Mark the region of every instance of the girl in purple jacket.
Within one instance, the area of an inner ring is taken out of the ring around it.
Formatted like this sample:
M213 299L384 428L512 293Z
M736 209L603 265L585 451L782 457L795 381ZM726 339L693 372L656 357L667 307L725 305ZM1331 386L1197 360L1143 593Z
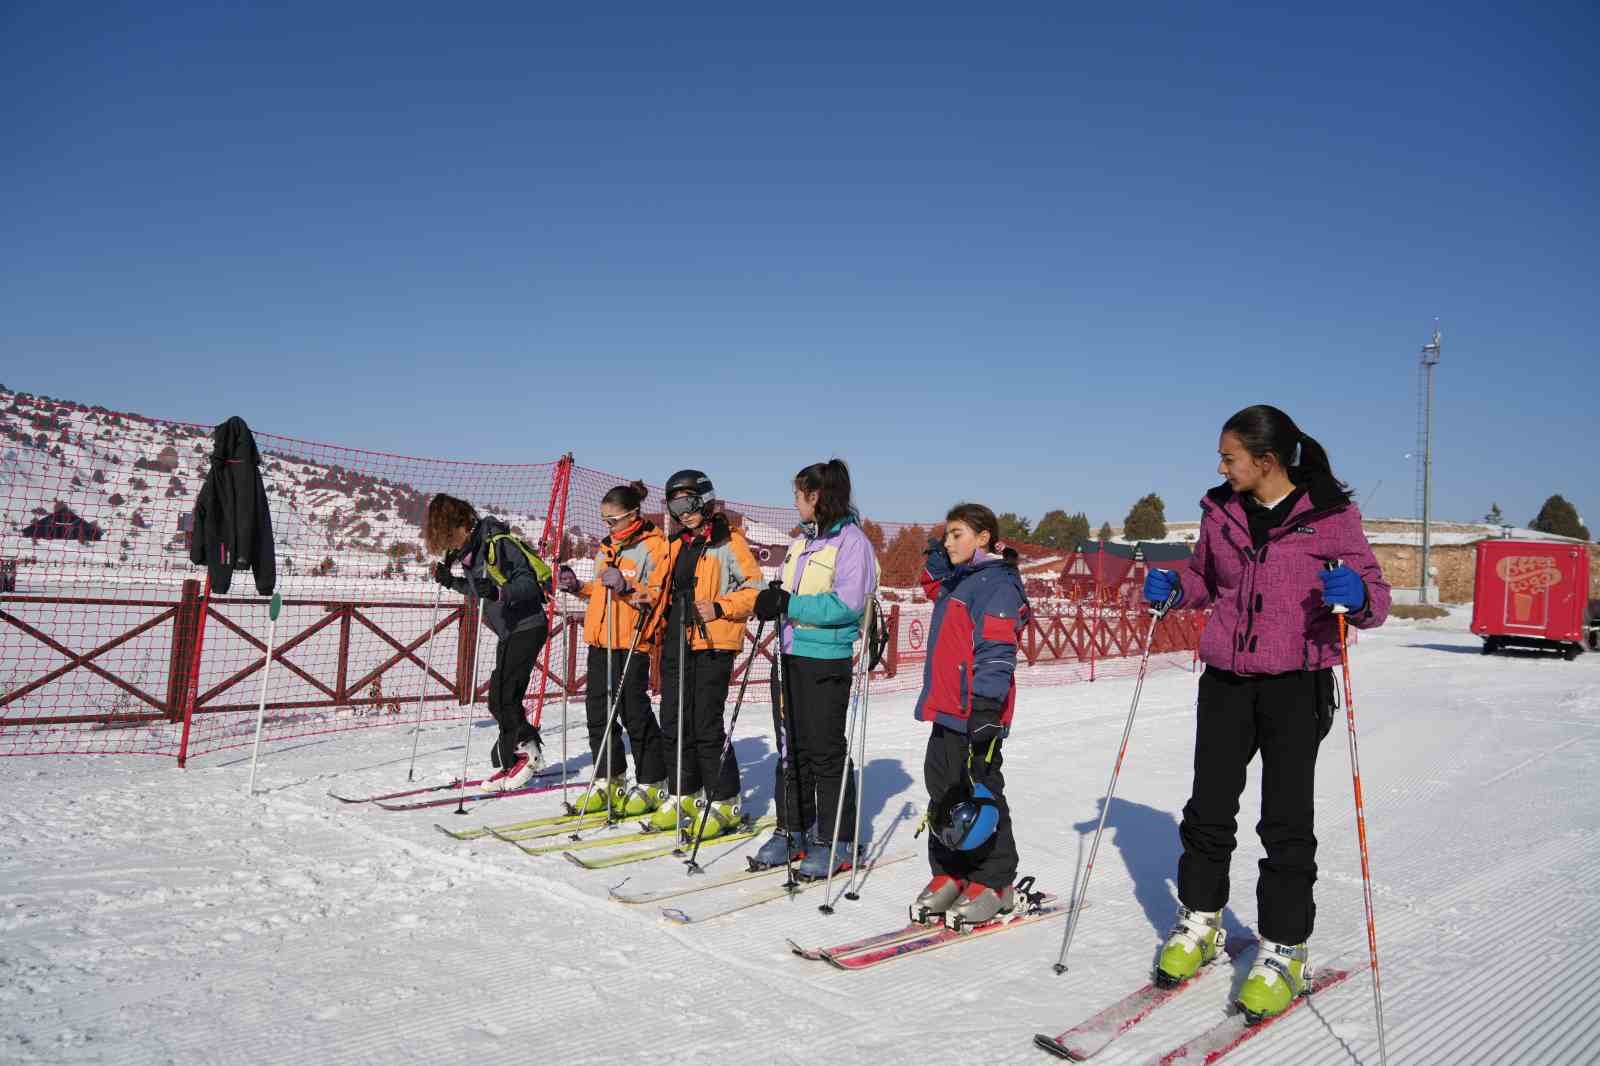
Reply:
M1330 728L1338 697L1332 668L1341 661L1334 608L1343 608L1351 625L1367 629L1383 624L1391 596L1347 488L1333 476L1325 450L1278 408L1258 404L1232 415L1221 431L1219 471L1227 480L1206 494L1198 543L1185 571L1153 570L1144 585L1145 599L1158 604L1175 595L1178 607L1213 609L1198 650L1206 668L1199 682L1193 788L1179 828L1184 850L1178 866L1179 920L1161 952L1156 981L1166 986L1179 985L1216 957L1225 942L1220 917L1229 897L1229 862L1236 843L1236 818L1249 762L1259 750L1262 761L1261 819L1257 829L1265 850L1256 887L1261 948L1237 1002L1252 1021L1280 1013L1307 987L1307 946L1315 915L1312 890L1317 874L1313 803L1315 763L1319 744Z

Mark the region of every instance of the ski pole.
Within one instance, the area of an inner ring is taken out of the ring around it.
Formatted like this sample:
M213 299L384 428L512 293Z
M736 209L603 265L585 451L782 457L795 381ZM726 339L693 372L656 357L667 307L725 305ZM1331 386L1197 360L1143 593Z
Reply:
M823 900L817 909L826 916L835 912L832 905L831 888L835 866L831 850L836 844L841 825L844 801L851 784L851 754L855 739L862 694L866 686L866 675L870 658L870 624L872 604L870 597L865 608L866 626L863 630L861 667L856 669L846 728L847 744L836 805L834 825L829 844L828 871ZM856 789L856 832L857 840L853 841L852 866L850 885L854 882L854 867L859 858L859 812L861 800L859 785Z
M1053 969L1058 976L1067 972L1066 960L1084 902L1096 855L1106 823L1120 771L1126 752L1149 661L1155 627L1172 607L1180 594L1180 588L1175 587L1163 603L1150 606L1151 619L1146 631L1143 650L1128 714L1098 824L1065 932L1060 953Z
M612 704L615 684L614 671L615 625L613 611L613 592L607 587L605 595L606 663L607 672L606 681L606 702L608 707ZM608 755L606 765L608 772L614 756ZM606 740L610 739L610 726L607 726ZM610 800L607 796L608 810ZM598 772L598 762L595 770Z
M686 670L686 637L689 620L686 612L693 610L692 602L687 595L681 598L679 610L681 615L678 635L676 717L676 770L674 798L679 802L675 818L675 838L681 845L683 838L682 796L684 759L684 734L686 715L684 703Z
M781 636L787 625L787 614L780 614L778 622L779 639L774 658L776 666L780 756L779 764L785 778L784 795L775 798L787 807L792 789L794 804L788 810L783 820L787 825L790 820L787 815L792 813L795 820L802 820L799 786L793 740L793 730L789 720L783 665L783 650ZM785 860L787 879L783 887L790 889L798 888L799 883L795 877L791 849L785 845ZM788 836L791 841L795 832L804 833L806 828L788 824Z
M414 743L407 779L408 783L414 780L414 767L420 741L420 729L424 705L426 685L431 671L433 643L436 634L437 618L441 586L435 583L432 608L430 615L429 635L425 660L425 669L419 684L417 719L414 729Z
M268 687L268 680L275 642L275 630L282 604L281 596L274 591L269 604L269 632L258 705L258 716L252 755L248 794L253 796L259 750L264 722L264 711Z
M473 632L473 665L470 683L471 687L468 693L462 774L460 780L460 790L456 815L464 815L468 813L464 806L466 794L470 753L470 741L473 724L473 715L472 708L475 704L480 654L480 641L483 610L482 601L479 599Z
M595 760L590 781L578 807L568 806L569 814L580 815L587 811L587 804L599 776L599 768L609 757L609 744L623 694L626 688L626 678L644 631L647 616L641 610L622 669L623 684L611 698L605 729ZM608 818L601 828L615 823L614 813L611 808L610 795L606 799ZM581 831L576 831L568 838L575 842L581 839ZM608 664L612 649L606 648Z
M562 662L571 666L564 667L561 683L561 784L562 788L561 795L565 798L568 776L568 742L570 690L572 686L572 673L575 669L576 657L571 648L574 628L567 623L564 610L561 606L559 583L559 558L562 545L562 537L558 535L556 541L555 564L552 573L550 601L556 606L556 617L559 621L563 640ZM540 746L542 754L542 739Z
M726 737L719 759L719 770L731 753L735 728L762 639L765 623L761 621L758 625L755 637L729 723ZM709 815L710 801L703 805L692 849L686 863L688 875L704 873L696 860L703 838L703 833Z
M864 801L864 773L866 762L866 728L870 702L870 687L872 666L871 635L871 624L876 617L877 605L877 591L874 587L873 597L869 604L866 616L868 624L862 650L868 659L863 676L860 715L858 719L859 740L857 751L856 821L851 875L846 887L845 898L852 901L859 900L858 877L860 869L861 823L861 806Z
M1363 792L1361 783L1352 685L1347 642L1347 607L1336 604L1332 609L1337 618L1347 722L1348 742L1353 787L1355 812L1362 872L1366 927L1371 965L1373 994L1377 1022L1381 1064L1387 1066L1386 1039L1383 1008L1367 835L1365 822ZM1342 563L1331 559L1326 565L1327 570L1337 569Z

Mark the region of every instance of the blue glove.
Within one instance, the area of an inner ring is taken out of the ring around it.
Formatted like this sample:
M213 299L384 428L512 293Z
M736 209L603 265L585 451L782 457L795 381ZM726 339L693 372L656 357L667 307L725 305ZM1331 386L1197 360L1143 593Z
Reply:
M1153 569L1148 572L1143 589L1143 596L1148 603L1159 606L1165 602L1176 588L1179 595L1172 606L1177 606L1182 600L1182 591L1179 576L1176 571L1161 569Z
M1318 575L1323 585L1323 599L1329 607L1342 606L1353 612L1358 610L1365 605L1367 597L1364 582L1358 574L1347 566L1340 564L1335 569L1321 571Z
M929 536L924 552L926 559L925 567L927 574L937 581L941 581L951 573L952 567L947 551L940 539Z

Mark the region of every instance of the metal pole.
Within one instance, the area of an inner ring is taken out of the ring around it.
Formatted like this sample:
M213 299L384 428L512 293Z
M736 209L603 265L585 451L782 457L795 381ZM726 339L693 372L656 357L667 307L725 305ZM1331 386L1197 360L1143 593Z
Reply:
M605 594L606 661L607 673L606 681L607 707L612 705L615 682L613 658L616 644L615 621L613 611L613 593L608 587ZM609 765L615 757L613 753L606 752L606 774L608 781L608 789L606 799L609 808L611 793L611 786L609 780ZM598 762L591 776L597 776L600 772ZM608 723L606 736L609 741L611 727Z
M1420 576L1419 585L1419 603L1427 604L1428 595L1431 536L1431 457L1433 369L1440 359L1440 331L1436 328L1430 342L1422 347L1421 356L1424 380L1423 502L1422 515Z
M850 876L846 886L847 895L853 899L860 854L860 816L865 755L864 746L865 693L870 680L871 632L874 600L870 594L864 609L861 659L851 697L846 731L847 747L836 807L834 827L829 847L835 847L842 822L843 805L852 785L851 754L856 750L855 769L855 812ZM834 862L830 851L823 904L818 907L820 913L833 914L831 884L834 874ZM857 751L858 730L861 747Z
M419 685L417 719L414 729L414 743L407 779L408 783L414 780L414 767L420 741L420 733L427 681L431 673L433 644L437 626L437 614L442 587L435 582L432 609L430 616L429 635L425 660L425 667Z
M268 680L275 642L275 630L282 603L280 595L275 592L272 596L269 605L270 625L258 705L258 717L252 754L248 794L253 796L259 751L264 722L264 710L268 688Z
M1126 752L1147 671L1155 627L1172 607L1181 592L1176 587L1164 603L1150 605L1151 620L1145 635L1144 647L1124 729L1086 865L1074 899L1057 962L1052 967L1058 976L1067 972L1066 961L1086 896L1088 886Z
M464 815L468 813L465 805L470 757L470 740L473 727L473 709L476 697L476 684L478 677L478 667L481 657L480 641L483 606L480 599L477 604L472 641L473 665L466 710L466 724L463 748L463 768L460 780L457 815Z

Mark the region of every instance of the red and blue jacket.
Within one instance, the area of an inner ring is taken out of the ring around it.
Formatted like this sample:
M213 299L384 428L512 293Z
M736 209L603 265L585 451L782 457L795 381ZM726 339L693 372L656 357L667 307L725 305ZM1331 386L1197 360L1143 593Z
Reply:
M1031 611L1017 569L997 556L981 556L969 563L953 568L942 549L931 552L922 579L923 589L935 603L930 626L923 687L916 706L916 719L966 733L974 696L992 699L1002 704L1001 724L1008 731L1014 713L1015 693L1014 678L1019 636Z

